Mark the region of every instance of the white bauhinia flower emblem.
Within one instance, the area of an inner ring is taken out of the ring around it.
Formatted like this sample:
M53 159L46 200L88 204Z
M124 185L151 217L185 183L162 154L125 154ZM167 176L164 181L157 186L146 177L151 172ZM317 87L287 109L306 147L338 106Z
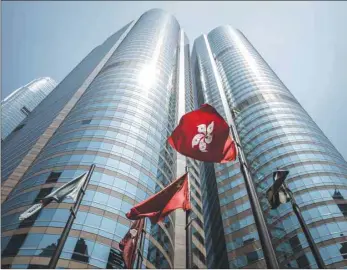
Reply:
M131 229L130 232L132 242L135 243L135 239L138 232L139 231L135 229Z
M198 125L198 131L199 133L195 135L192 141L192 148L194 148L194 146L199 145L199 150L202 152L207 152L206 147L207 149L207 144L210 144L212 141L213 136L212 134L214 126L214 122L212 121L207 127L207 129L205 124Z
M135 229L131 229L130 232L131 238L135 238L137 234L138 231Z

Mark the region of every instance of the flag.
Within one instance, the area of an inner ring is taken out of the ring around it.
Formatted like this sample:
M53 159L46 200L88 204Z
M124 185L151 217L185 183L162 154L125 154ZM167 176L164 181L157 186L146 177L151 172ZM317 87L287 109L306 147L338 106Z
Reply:
M138 241L144 227L144 219L139 219L134 222L129 230L119 244L119 247L122 252L123 259L125 263L126 268L131 269L133 268L133 264L136 256L136 250Z
M283 170L277 170L277 171L273 173L274 184L270 187L266 193L266 195L271 207L271 209L276 209L281 204L287 203L290 199L290 197L287 193L283 185L284 181L289 173L289 171Z
M282 186L276 191L278 192L274 193L271 187L266 194L271 207L271 209L275 209L279 207L282 203L283 204L287 203L290 199L289 195Z
M86 179L87 173L85 173L80 176L76 178L65 184L56 190L52 192L42 199L39 203L35 204L19 216L19 220L23 220L31 216L37 212L48 204L53 201L60 202L64 199L67 198L71 198L75 202L77 199L78 194L84 183Z
M173 211L177 209L181 208L186 211L191 209L189 194L188 172L181 177L176 180L159 192L155 194L146 200L138 204L131 209L126 215L128 219L134 220L142 218L147 217L151 220L152 224L162 221L165 217Z
M235 144L229 134L229 126L223 118L213 107L207 104L204 104L197 110L185 114L180 120L179 124L168 139L169 144L180 153L184 155L201 161L221 163L225 163L236 159L237 152Z

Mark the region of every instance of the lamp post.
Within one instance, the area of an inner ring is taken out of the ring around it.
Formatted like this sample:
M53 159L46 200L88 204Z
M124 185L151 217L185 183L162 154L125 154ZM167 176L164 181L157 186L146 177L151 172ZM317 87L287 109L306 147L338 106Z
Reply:
M274 183L267 192L267 197L271 206L271 209L275 209L281 204L286 203L289 201L291 202L293 210L298 220L307 240L313 255L315 258L317 265L320 269L326 269L326 266L316 245L311 234L307 225L302 215L300 208L296 202L295 198L292 192L289 188L285 181L286 178L290 171L284 170L278 170L273 173L273 177Z

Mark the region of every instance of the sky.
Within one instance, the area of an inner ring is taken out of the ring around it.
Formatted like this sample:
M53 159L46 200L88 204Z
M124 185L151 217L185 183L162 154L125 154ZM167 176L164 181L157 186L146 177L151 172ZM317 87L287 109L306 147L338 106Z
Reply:
M221 25L228 24L241 30L327 136L347 160L347 38L346 34L347 16L347 1L311 2L298 1L292 2L275 1L265 2L246 2L168 1L141 2L131 1L62 1L4 1L2 5L1 28L1 54L2 62L1 77L2 99L19 87L26 84L35 78L48 76L59 82L94 48L123 26L137 18L144 12L152 8L161 8L174 15L182 27L186 31L192 45L195 38Z

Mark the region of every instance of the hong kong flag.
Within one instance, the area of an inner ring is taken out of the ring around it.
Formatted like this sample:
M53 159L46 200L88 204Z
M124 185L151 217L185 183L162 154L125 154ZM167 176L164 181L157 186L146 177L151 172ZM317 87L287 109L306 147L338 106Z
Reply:
M131 269L133 268L133 264L136 256L136 250L138 241L141 235L142 231L144 227L144 219L141 219L134 222L129 230L119 244L119 247L122 252L123 259L125 263L126 268Z
M173 211L180 208L186 211L191 209L189 193L188 174L186 173L159 192L155 194L146 200L134 206L126 215L127 219L135 220L147 217L149 218L152 224L162 221L165 217Z
M169 144L180 153L188 157L194 158L194 159L207 162L224 163L235 160L237 153L234 141L232 139L229 134L229 126L223 118L213 107L208 104L204 104L197 110L185 114L180 120L179 124L168 139Z

